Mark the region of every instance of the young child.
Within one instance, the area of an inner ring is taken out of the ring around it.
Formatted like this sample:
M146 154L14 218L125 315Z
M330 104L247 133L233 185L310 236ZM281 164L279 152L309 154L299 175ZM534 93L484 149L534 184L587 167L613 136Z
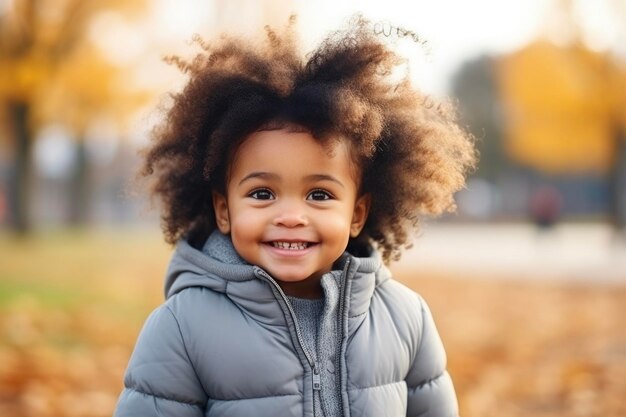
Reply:
M434 215L453 208L452 194L464 185L464 174L476 162L472 140L455 122L454 114L442 107L428 105L428 100L394 71L403 61L380 39L370 22L356 17L346 31L332 33L303 63L289 30L284 37L267 28L268 41L260 46L225 37L215 46L199 41L205 51L189 63L173 59L191 78L182 92L173 96L173 104L145 156L143 174L152 179L152 191L162 201L162 222L167 242L178 243L164 284L167 301L152 313L140 334L125 377L125 385L115 416L328 416L457 416L458 410L454 389L446 368L446 356L428 308L421 297L392 279L384 263L398 258L423 215Z

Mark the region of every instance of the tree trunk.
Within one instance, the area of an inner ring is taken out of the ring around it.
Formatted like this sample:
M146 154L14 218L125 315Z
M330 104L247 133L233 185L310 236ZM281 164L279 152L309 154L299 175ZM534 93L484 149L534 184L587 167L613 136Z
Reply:
M617 234L626 239L626 135L623 129L619 128L615 131L615 159L610 174L610 181L611 197L610 201L611 221Z
M89 207L89 164L86 146L84 140L79 140L76 145L75 168L70 183L70 203L68 217L69 224L76 226L85 225L88 219Z
M9 177L8 191L9 227L19 235L24 235L31 230L30 207L30 200L32 184L32 142L31 133L28 122L30 106L27 102L8 102L8 111L14 134L15 150L14 166Z

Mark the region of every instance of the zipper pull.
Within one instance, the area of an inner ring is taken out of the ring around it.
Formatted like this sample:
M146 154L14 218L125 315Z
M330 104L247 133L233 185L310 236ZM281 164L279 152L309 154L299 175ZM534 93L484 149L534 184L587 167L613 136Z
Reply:
M317 366L314 366L313 369L313 390L320 390L321 386L321 377L317 368Z

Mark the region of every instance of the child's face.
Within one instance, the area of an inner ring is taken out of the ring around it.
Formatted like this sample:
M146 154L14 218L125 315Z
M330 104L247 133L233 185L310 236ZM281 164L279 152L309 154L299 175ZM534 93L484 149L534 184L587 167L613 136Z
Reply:
M322 146L308 133L283 130L271 130L252 133L238 149L231 164L226 186L227 196L214 194L214 204L218 227L223 234L230 233L235 249L247 262L260 266L280 282L284 289L293 289L292 295L316 295L303 293L296 288L318 288L321 275L331 270L333 264L345 250L350 236L357 237L365 222L369 207L369 196L358 196L358 176L351 162L348 147L343 141L339 141L329 149Z

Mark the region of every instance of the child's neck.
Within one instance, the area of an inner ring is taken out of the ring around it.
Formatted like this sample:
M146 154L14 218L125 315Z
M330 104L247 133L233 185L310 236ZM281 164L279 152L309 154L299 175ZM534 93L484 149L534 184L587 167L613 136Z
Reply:
M302 281L294 282L277 281L284 293L288 296L307 299L316 299L323 298L324 294L321 285L321 277L312 277Z

